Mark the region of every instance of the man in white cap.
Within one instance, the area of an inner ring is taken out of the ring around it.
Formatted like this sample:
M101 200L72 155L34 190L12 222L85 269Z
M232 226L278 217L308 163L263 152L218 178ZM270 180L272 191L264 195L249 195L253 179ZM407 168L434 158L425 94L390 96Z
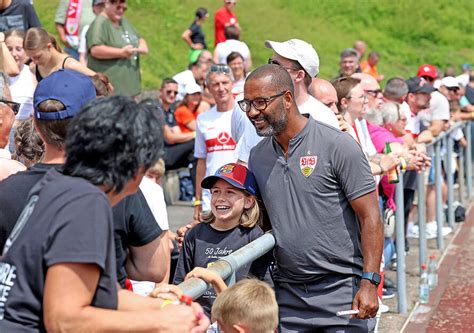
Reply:
M309 94L309 88L312 82L312 78L316 77L319 72L319 58L317 53L313 46L304 41L297 39L291 39L285 42L265 41L265 47L273 49L273 54L267 63L279 65L287 70L291 77L295 88L295 97L296 103L301 114L307 114L316 120L339 129L339 123L335 114L329 108ZM238 157L241 162L247 162L251 150L262 138L257 135L254 126L245 126L242 139L240 139L238 149ZM235 122L231 124L234 126Z

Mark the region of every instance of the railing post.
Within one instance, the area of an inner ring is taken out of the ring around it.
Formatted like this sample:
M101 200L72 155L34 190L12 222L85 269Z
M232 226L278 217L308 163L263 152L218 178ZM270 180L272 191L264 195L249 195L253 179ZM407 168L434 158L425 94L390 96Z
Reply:
M459 200L464 206L465 202L466 194L465 190L466 188L465 183L466 179L465 174L465 151L466 147L461 147L459 154L458 169L458 174L459 194Z
M448 203L447 219L449 227L454 228L454 209L453 205L454 201L454 184L453 165L452 160L453 162L453 140L450 135L447 135L445 139L446 146L447 150L446 161L447 186L448 190L448 200L447 205Z
M421 268L423 264L427 264L427 250L426 227L426 196L424 179L425 171L422 171L418 176L418 212L419 234L419 263L420 275L421 273Z
M407 312L406 278L405 269L405 239L404 206L404 191L403 172L400 172L399 177L399 181L396 186L396 220L395 224L396 230L396 240L397 262L397 279L398 301L398 312L401 314L406 314Z
M472 136L471 129L472 125L470 121L468 121L466 127L466 129L465 134L467 143L465 159L465 163L466 168L465 168L466 175L467 195L468 199L470 199L472 194L472 151L471 153L472 145Z
M435 144L435 182L436 204L436 209L437 231L437 246L440 251L444 248L443 231L443 223L444 219L443 214L442 191L442 187L441 164L441 140L437 140Z

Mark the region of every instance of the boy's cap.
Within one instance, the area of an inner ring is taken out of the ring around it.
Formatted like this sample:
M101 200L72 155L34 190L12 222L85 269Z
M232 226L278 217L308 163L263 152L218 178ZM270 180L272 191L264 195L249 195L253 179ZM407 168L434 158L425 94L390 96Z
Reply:
M420 77L413 77L407 80L406 81L406 82L408 86L408 92L411 93L425 93L429 94L434 91L437 90L422 78Z
M437 71L436 67L430 64L426 64L421 66L420 66L417 73L417 76L420 77L426 76L435 79L437 78Z
M269 40L265 41L265 46L272 49L276 53L281 56L288 59L297 61L303 68L311 77L315 77L319 72L319 59L318 55L316 51L311 44L308 43L299 39L291 39L284 42L277 42Z
M96 91L91 79L87 76L78 72L66 69L57 71L48 76L39 82L34 93L33 99L34 107L34 114L37 119L48 120L60 120L70 118L76 115L87 102L96 98ZM57 112L40 112L38 108L40 104L47 100L56 100L64 104L65 109Z
M244 166L240 164L233 163L229 163L224 165L217 170L215 175L209 176L203 179L201 183L201 187L207 189L211 189L214 185L217 180L221 179L238 188L244 190L253 195L257 195L257 184L253 173Z

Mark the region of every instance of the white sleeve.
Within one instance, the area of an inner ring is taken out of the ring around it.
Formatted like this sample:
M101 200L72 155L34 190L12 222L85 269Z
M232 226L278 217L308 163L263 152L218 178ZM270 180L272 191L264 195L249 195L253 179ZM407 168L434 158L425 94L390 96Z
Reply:
M87 49L86 36L88 30L90 26L91 25L86 25L82 30L80 37L78 52L83 54L87 53Z
M238 159L243 162L248 163L250 152L263 138L263 137L258 136L254 127L252 125L246 126L243 135L239 144L237 154L238 152Z
M196 122L196 134L194 152L194 157L199 158L206 158L207 156L207 149L204 136L201 130L200 122L199 121L199 116Z

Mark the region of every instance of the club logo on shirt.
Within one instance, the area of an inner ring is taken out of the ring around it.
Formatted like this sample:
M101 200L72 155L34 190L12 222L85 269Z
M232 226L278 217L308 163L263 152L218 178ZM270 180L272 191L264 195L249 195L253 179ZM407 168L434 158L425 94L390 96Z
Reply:
M317 156L303 156L301 157L300 158L300 168L302 173L305 177L309 177L313 172L317 163Z

